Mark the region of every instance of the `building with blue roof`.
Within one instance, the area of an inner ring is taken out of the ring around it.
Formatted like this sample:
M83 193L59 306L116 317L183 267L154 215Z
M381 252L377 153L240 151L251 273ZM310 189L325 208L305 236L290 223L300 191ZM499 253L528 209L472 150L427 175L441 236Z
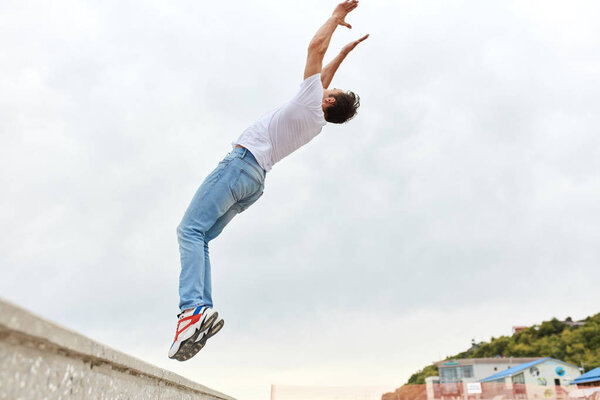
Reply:
M532 399L567 399L569 391L575 390L574 386L567 387L573 383L581 374L580 369L575 365L556 359L548 357L542 358L511 358L498 357L492 358L458 359L446 360L435 363L439 371L439 376L430 376L425 379L426 400L458 400L509 399L521 400Z
M512 376L528 368L530 368L552 358L547 357L545 358L538 359L530 362L517 365L510 368L502 371L480 380L480 382L492 382L496 381L500 382L504 382L506 377Z
M430 376L425 379L426 382L427 400L465 398L481 393L481 387L480 380L498 372L503 371L515 366L541 359L540 357L530 357L526 358L512 357L495 357L489 358L448 359L435 363L439 371L439 376Z
M511 398L556 398L566 394L565 386L571 385L581 374L579 368L572 364L559 360L547 357L511 367L480 380L484 391L493 392L499 394L504 394L511 393Z
M576 384L578 388L593 387L600 387L600 367L594 369L583 374L577 378L572 381L572 384Z

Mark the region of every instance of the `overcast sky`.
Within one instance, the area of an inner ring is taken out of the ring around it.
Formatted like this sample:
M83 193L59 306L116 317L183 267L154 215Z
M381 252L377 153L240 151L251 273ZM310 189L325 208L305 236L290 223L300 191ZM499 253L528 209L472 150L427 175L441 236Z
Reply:
M315 140L276 165L267 176L265 194L255 205L235 219L211 246L214 304L227 324L192 361L181 363L166 358L176 325L179 260L175 229L199 184L230 149L230 142L263 113L293 96L302 80L307 43L335 7L336 1L119 1L2 1L0 5L0 296L101 342L243 400L266 400L270 384L399 387L410 374L433 361L466 349L472 341L510 333L512 325L533 324L554 317L580 318L599 312L600 200L600 4L593 1L363 1L347 19L354 29L338 28L330 47L330 58L346 43L368 33L372 34L343 63L332 85L359 93L362 105L356 119L343 126L326 126Z

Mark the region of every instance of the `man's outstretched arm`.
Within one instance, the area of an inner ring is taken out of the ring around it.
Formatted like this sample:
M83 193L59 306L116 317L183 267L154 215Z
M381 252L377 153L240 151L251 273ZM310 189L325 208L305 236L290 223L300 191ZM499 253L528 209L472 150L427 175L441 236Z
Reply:
M358 6L358 0L346 0L338 5L335 9L332 15L317 32L309 44L307 60L304 73L304 79L321 72L323 59L333 34L338 25L342 25L351 28L351 25L345 22L346 15Z
M321 74L321 79L323 87L326 89L328 88L337 70L348 54L361 42L368 38L370 34L368 34L359 39L349 43L345 46L342 49L338 55L322 69Z

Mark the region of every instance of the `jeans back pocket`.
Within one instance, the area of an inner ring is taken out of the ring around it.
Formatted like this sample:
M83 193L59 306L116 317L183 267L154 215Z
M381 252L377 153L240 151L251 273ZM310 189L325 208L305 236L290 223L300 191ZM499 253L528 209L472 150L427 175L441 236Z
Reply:
M237 202L241 202L251 197L257 193L257 192L262 190L262 184L257 178L253 176L252 172L246 170L242 168L239 173L238 177L234 182L231 187L232 194Z

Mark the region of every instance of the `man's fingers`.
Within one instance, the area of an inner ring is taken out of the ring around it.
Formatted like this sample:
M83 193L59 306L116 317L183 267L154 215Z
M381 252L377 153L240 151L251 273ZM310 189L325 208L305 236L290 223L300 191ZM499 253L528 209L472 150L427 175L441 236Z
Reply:
M369 34L366 34L366 35L354 41L349 43L344 47L344 52L345 50L346 54L350 52L355 49L358 44L363 41L369 37Z
M358 0L347 0L340 4L341 7L342 5L345 10L345 14L347 14L353 10L358 6ZM351 29L353 29L351 25L344 21L343 21L339 24Z
M368 38L369 36L369 34L366 35L358 39L351 43L354 45L352 46L356 46L357 45Z
M349 12L356 8L358 5L358 1L346 1L348 2L344 3L345 6L347 11Z

